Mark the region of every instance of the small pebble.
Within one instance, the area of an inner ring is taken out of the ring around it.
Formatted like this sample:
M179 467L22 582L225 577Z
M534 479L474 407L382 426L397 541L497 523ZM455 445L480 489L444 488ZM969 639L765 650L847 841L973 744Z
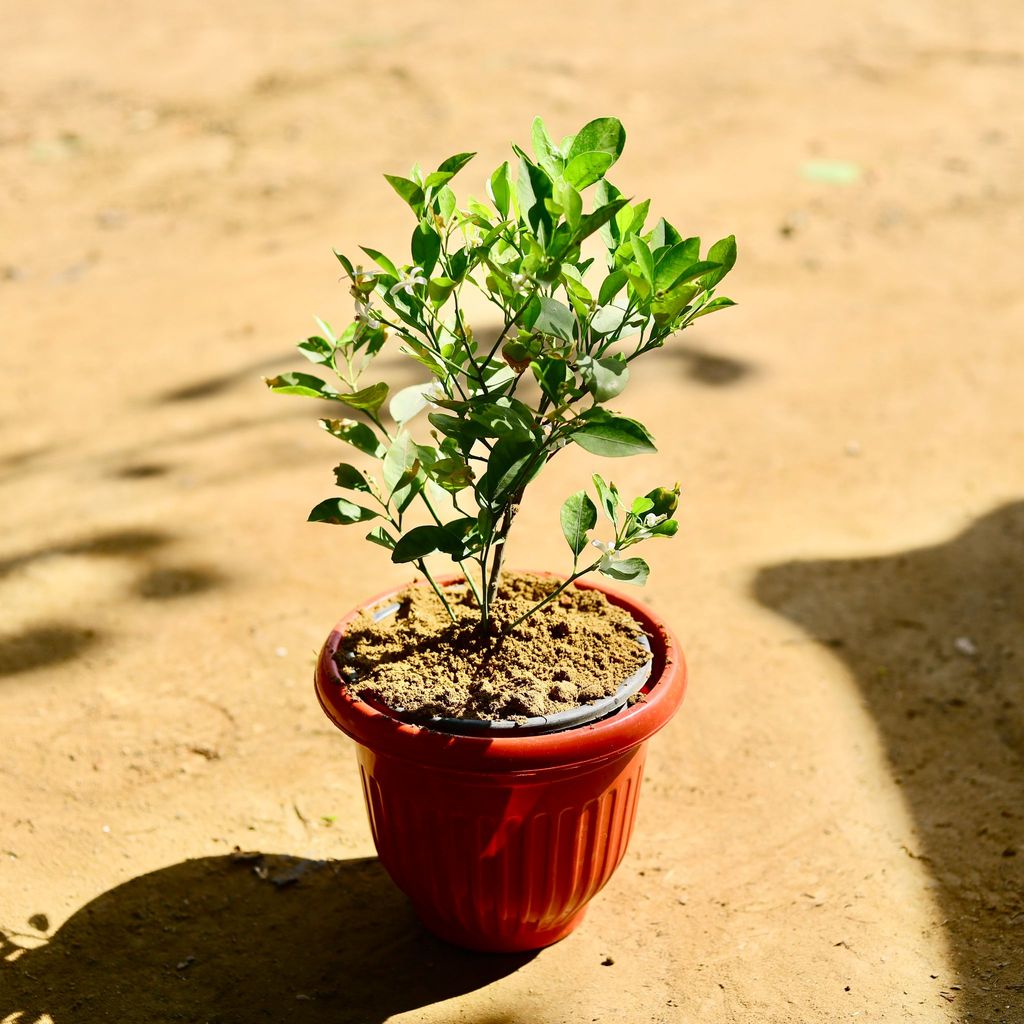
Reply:
M968 657L973 657L977 655L978 649L976 645L969 637L963 636L955 639L954 646L958 653Z
M854 439L846 443L844 451L847 456L854 457L861 456L862 450L860 443Z
M101 831L108 834L112 831L111 830L110 826L106 824L102 826Z
M276 656L282 658L288 656L288 650L285 646L280 646L275 649Z

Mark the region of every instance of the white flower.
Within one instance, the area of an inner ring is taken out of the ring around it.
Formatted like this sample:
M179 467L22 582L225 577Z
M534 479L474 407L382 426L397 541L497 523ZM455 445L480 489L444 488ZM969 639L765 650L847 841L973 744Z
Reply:
M397 283L390 287L390 294L394 295L398 292L403 291L408 295L412 295L415 286L424 286L428 284L428 280L423 274L422 267L415 266L401 276Z
M668 517L663 514L659 515L652 512L645 515L642 521L644 527L650 529L658 525Z
M356 317L357 320L371 330L381 326L381 322L375 315L368 302L358 297L355 299Z
M604 571L610 568L614 568L621 559L615 547L615 543L606 543L599 540L593 540L590 544L602 552L602 557L598 567L600 571Z
M523 285L527 279L526 275L519 273L513 273L510 277L511 283L517 287Z

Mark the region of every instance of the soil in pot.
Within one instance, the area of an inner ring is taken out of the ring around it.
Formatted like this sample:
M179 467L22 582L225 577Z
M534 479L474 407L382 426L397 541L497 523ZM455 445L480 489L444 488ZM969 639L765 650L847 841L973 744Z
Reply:
M481 628L479 610L467 584L445 587L445 596L457 619L453 622L438 597L426 586L412 586L389 602L398 606L395 613L376 619L373 608L363 612L350 626L336 657L340 672L359 696L402 710L404 719L428 721L436 716L456 719L521 721L539 716L549 716L613 695L625 679L644 665L651 655L638 642L638 623L624 610L611 604L602 592L569 587L539 611L511 629L509 625L558 587L560 581L554 577L505 573L495 604L491 629Z

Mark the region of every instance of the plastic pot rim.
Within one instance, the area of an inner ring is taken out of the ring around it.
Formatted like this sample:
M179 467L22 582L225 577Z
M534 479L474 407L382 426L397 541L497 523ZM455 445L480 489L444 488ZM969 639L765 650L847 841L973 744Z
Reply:
M523 735L511 730L474 735L448 733L401 721L349 691L333 659L349 625L363 609L371 608L407 589L408 583L389 589L360 604L340 620L327 638L316 664L315 686L318 699L329 719L350 738L378 753L450 771L490 773L509 771L540 771L614 757L644 742L669 721L683 700L687 679L686 665L677 638L665 622L643 603L599 582L577 581L574 587L602 591L611 602L631 613L650 640L653 659L651 675L641 691L641 700L601 720L559 732ZM443 587L462 581L462 576L454 575L438 580ZM535 573L557 579L554 573Z

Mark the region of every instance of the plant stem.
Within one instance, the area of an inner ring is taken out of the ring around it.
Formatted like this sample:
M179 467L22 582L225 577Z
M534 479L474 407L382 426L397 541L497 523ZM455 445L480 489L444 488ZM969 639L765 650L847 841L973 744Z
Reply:
M453 622L458 622L457 618L452 610L441 589L433 577L422 558L414 563L421 573L425 576L433 590L440 600Z
M596 569L600 565L600 560L581 570L576 571L546 597L529 609L506 628L506 632L509 632L530 616L544 607L571 584L581 577Z

